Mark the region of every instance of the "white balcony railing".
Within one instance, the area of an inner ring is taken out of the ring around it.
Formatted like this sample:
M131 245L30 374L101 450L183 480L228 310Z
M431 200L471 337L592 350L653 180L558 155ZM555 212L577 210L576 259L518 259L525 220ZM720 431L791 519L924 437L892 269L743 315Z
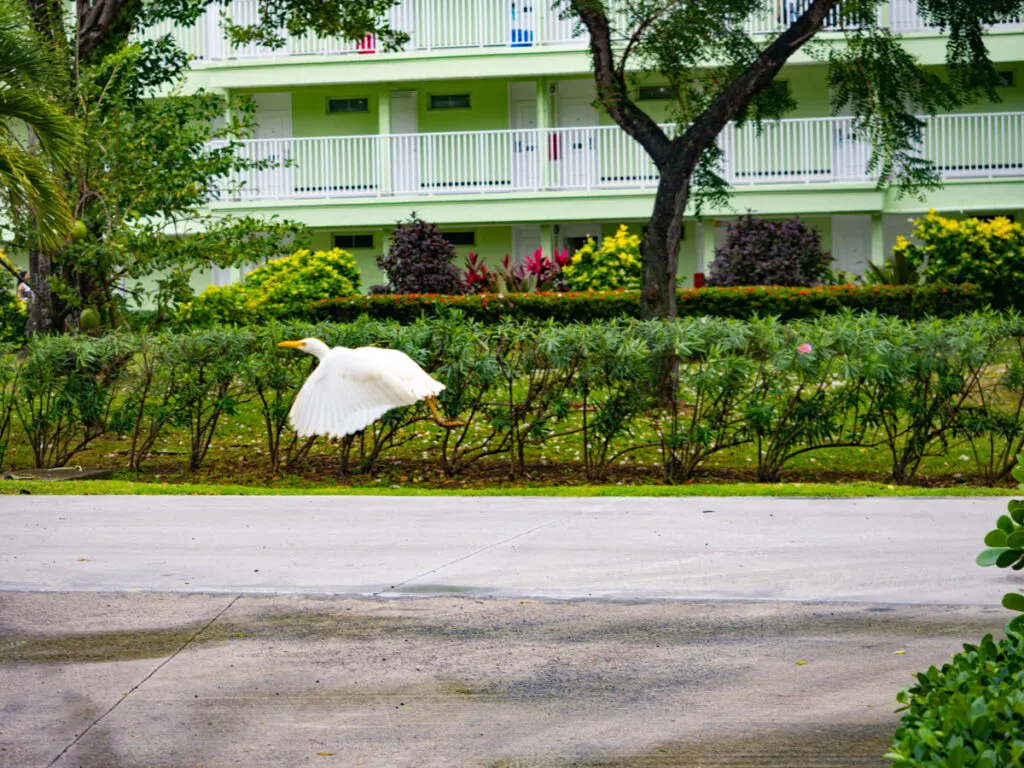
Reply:
M571 19L565 19L549 0L401 0L389 12L389 24L411 36L404 51L423 51L466 48L495 48L528 49L538 46L564 45L585 46L587 34ZM252 24L258 20L258 0L234 0L225 10L212 4L194 26L184 29L168 23L147 30L145 37L152 38L172 34L182 48L200 61L277 58L310 55L374 54L378 52L377 42L372 36L357 42L313 36L287 37L283 48L271 49L253 44L237 47L231 46L222 28L221 13L226 14L236 24ZM764 8L741 21L750 34L773 34L789 26L809 6L810 0L764 0ZM935 31L919 14L917 0L889 0L889 26L896 32ZM850 20L843 21L837 9L826 22L826 31L852 26ZM612 17L612 29L628 29L628 20L623 12ZM994 26L1001 29L1024 28L1023 13L1019 18Z
M256 140L243 141L239 151L252 160L273 160L277 167L238 174L233 181L233 200L243 201L357 197L430 197L454 194L522 193L573 190L648 189L658 185L658 171L639 145L616 126ZM760 132L753 127L729 125L719 138L724 154L724 178L733 186L874 181L868 170L871 146L854 134L852 118L833 117L784 120L764 124ZM940 116L927 119L920 155L936 163L944 178L1024 177L1024 112Z

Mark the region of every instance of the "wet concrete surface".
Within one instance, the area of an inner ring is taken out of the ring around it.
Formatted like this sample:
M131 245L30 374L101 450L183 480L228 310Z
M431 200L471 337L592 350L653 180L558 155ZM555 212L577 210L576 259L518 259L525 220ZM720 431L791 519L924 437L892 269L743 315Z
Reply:
M476 597L337 598L141 593L42 593L0 591L0 767L205 768L248 766L482 766L486 768L666 768L670 766L879 767L897 721L895 694L918 671L942 663L964 643L1001 630L1006 612L996 607L850 603L487 599Z

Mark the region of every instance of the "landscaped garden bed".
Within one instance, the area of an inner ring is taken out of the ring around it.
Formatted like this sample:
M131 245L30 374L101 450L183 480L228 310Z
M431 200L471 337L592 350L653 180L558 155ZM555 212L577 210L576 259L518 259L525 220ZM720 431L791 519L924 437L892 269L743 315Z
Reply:
M586 324L478 323L452 312L404 326L365 319L353 323L210 330L152 336L57 337L33 339L20 363L12 352L3 358L0 382L0 425L5 467L84 465L110 467L138 479L276 484L283 488L326 485L446 487L727 482L879 482L905 486L1006 485L1024 432L1024 322L1014 315L985 314L912 323L882 316L845 314L789 323L768 319L686 318L673 323L624 321ZM379 345L403 349L448 387L440 401L448 415L462 419L466 426L446 431L430 422L423 406L397 409L360 434L337 441L296 439L288 427L288 407L314 361L276 348L278 340L316 335L333 345Z

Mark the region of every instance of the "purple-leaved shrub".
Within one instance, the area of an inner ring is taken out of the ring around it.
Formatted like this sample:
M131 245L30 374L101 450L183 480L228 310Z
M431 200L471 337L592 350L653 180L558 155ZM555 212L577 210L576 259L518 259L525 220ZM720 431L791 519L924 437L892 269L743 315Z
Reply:
M467 290L460 271L452 262L456 255L455 247L438 231L436 226L414 217L410 221L400 223L391 234L389 253L377 257L378 266L386 273L388 280L387 292L399 294L413 293L462 294Z
M783 286L810 286L823 282L830 274L831 255L822 250L820 234L797 217L782 221L769 221L748 215L740 218L728 228L726 243L716 251L707 285L719 287L772 285Z

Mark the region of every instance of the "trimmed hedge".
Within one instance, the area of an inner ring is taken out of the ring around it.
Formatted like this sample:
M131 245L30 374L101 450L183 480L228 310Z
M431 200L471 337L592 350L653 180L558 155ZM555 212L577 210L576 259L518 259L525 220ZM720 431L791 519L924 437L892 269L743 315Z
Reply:
M974 285L942 286L841 285L810 288L765 287L707 288L680 291L678 297L679 317L710 316L745 319L755 316L777 316L784 320L809 318L825 314L834 314L846 309L875 312L907 319L919 319L927 316L950 317L977 310L986 304L985 295ZM422 316L436 315L441 308L457 308L473 319L489 322L504 319L574 321L586 322L639 316L639 291L550 292L449 296L433 294L393 294L344 297L317 302L310 306L311 320L348 321L365 315L371 318L410 322Z

